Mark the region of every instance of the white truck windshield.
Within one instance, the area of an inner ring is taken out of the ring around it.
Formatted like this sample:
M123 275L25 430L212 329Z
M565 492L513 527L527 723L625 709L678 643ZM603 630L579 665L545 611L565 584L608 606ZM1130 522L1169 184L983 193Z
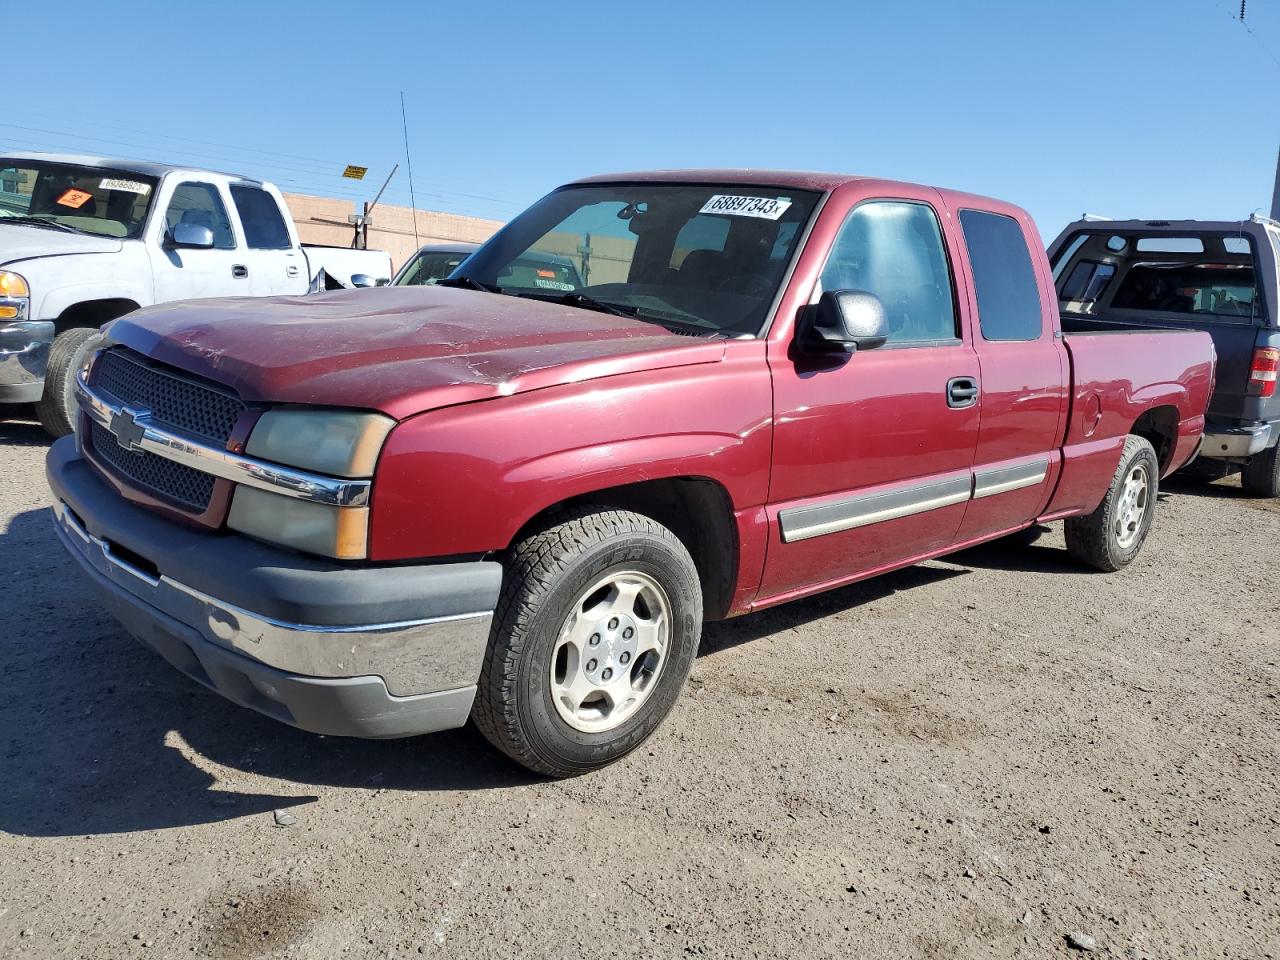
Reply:
M9 160L0 158L0 218L116 238L136 238L141 232L158 183L156 178L122 171L33 160Z

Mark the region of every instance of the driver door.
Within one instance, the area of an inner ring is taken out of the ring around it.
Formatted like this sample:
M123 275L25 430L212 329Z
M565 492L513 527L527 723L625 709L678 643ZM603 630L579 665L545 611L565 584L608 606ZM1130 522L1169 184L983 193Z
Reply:
M954 542L969 501L979 422L978 404L953 387L963 379L978 383L979 367L955 284L956 240L943 231L937 193L923 188L917 196L867 199L853 206L843 221L810 302L816 303L823 289L857 289L876 295L884 306L890 335L883 346L850 354L816 354L799 343L770 343L775 407L774 446L769 508L771 535L759 600L767 603L829 587L905 563Z
M176 300L241 295L248 295L251 291L249 272L242 244L228 212L228 206L218 186L208 182L186 181L177 185L170 196L163 217L163 233L149 248L157 303ZM214 244L210 249L171 248L165 241L173 227L180 223L190 223L207 227L212 231Z

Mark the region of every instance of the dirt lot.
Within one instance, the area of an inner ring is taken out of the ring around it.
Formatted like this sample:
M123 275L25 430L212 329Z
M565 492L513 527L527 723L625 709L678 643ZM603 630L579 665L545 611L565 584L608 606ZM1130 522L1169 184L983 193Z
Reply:
M228 704L180 676L101 615L51 534L42 469L45 440L32 423L0 421L0 565L7 585L0 609L0 956L29 958L252 957L1039 957L1068 954L1067 933L1092 935L1100 957L1271 957L1280 954L1280 644L1276 571L1280 509L1244 498L1233 485L1171 485L1143 560L1121 576L1086 574L1068 564L1056 526L1031 545L997 544L774 611L710 628L687 695L645 750L601 773L568 782L538 782L507 764L470 730L401 742L367 743L310 737ZM287 811L297 822L278 827L272 812Z

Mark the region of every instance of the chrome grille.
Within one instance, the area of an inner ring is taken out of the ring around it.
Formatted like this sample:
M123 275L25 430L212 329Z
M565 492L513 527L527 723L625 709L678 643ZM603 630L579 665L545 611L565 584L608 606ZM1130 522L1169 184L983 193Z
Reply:
M225 447L245 406L233 393L195 380L148 361L126 349L117 346L100 355L93 370L95 388L125 407L146 410L154 424ZM208 509L215 482L214 476L148 452L128 449L106 428L95 422L90 424L88 439L90 447L103 465L143 490L198 514Z
M148 409L154 420L177 430L225 444L245 406L234 394L168 372L163 368L146 363L120 348L112 348L99 357L95 371L95 386L129 407Z
M164 458L145 452L126 449L119 444L112 433L93 421L89 426L92 449L99 459L119 474L152 493L197 512L202 512L208 508L215 481L213 476Z

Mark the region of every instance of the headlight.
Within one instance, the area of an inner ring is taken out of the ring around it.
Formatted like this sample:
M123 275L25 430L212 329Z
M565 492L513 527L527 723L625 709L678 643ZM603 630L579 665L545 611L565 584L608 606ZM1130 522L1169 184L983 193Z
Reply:
M27 283L21 275L6 271L0 271L0 320L26 320L29 316L30 291Z
M381 446L395 421L379 414L339 411L307 410L270 410L262 415L255 425L247 443L246 452L252 456L320 473L347 478L371 477Z
M271 410L259 417L246 445L246 453L254 457L326 475L347 478L371 478L383 442L396 421L382 415L344 411L300 410ZM227 526L240 532L306 552L342 559L359 559L367 556L368 507L338 507L306 501L240 485L233 495Z

